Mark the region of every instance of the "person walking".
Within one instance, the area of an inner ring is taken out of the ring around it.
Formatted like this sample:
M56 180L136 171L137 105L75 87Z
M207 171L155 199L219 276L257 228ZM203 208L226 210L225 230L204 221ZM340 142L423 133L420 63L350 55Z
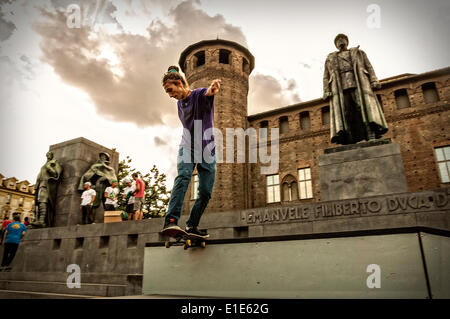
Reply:
M24 236L27 228L24 224L20 223L20 215L14 215L14 221L9 224L6 228L4 236L2 245L4 246L4 252L1 266L6 268L8 271L10 265L14 258L18 248L21 240Z

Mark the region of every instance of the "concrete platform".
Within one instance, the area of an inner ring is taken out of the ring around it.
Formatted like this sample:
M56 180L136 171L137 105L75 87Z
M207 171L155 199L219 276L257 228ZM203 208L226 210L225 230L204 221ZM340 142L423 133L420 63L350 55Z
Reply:
M333 265L337 262L342 264L342 256L354 256L356 248L347 252L341 246L341 254L334 259L324 259L327 254L331 256L332 252L326 250L327 245L307 246L309 241L333 239L333 245L338 245L340 237L349 239L348 248L358 244L359 240L351 241L350 237L417 234L427 232L439 236L447 236L450 231L450 188L441 190L312 203L302 203L256 208L245 210L205 214L200 227L207 229L211 237L204 252L205 258L195 258L203 252L191 250L185 253L181 247L163 248L164 238L159 234L164 220L159 219L29 230L20 245L10 272L0 272L0 288L4 290L1 296L8 298L21 295L40 296L55 294L56 298L75 295L82 297L107 297L134 296L142 294L144 270L144 256L147 264L147 254L151 257L159 274L166 276L164 265L178 265L179 274L195 273L195 264L209 263L224 276L223 267L234 258L241 267L237 270L233 264L228 266L235 270L227 275L231 281L246 273L250 276L241 282L255 285L259 289L263 282L265 265L272 262L274 270L280 266L285 277L278 280L295 293L283 295L302 297L301 289L285 276L291 273L289 264L281 263L280 258L299 267L311 267L316 270L323 264ZM448 245L442 241L428 247L425 239L422 250L429 249L430 267L437 270L449 257L440 253ZM67 267L73 264L79 265L81 272L81 284L85 286L78 292L63 286L69 275ZM156 296L168 296L175 295L174 289L159 290L162 286L150 286L146 282L146 293ZM178 287L177 296L188 296L209 297L223 295L215 293L182 291ZM448 276L433 277L427 281L430 286L448 282ZM406 241L405 245L413 245L410 251L417 253L417 235L411 242ZM314 264L316 250L323 259L322 263ZM369 251L377 247L368 243L362 251ZM398 244L386 245L386 252L395 248ZM184 225L187 216L183 215L179 225ZM303 256L312 264L302 264ZM192 256L191 260L176 259ZM327 278L319 272L319 278ZM199 287L210 292L208 287ZM421 289L417 296L424 295ZM270 286L276 287L275 281Z
M426 277L431 278L431 290L434 298L450 298L450 238L424 233L404 233L399 234L343 237L318 239L287 240L241 243L224 243L210 244L205 248L192 248L185 251L180 247L147 247L145 252L143 294L150 294L204 296L227 298L415 298L424 299L429 297ZM380 270L380 289L375 289L367 287L367 280L372 271L368 273L367 268L375 264ZM420 242L426 242L425 256ZM422 258L426 260L428 267L426 272Z

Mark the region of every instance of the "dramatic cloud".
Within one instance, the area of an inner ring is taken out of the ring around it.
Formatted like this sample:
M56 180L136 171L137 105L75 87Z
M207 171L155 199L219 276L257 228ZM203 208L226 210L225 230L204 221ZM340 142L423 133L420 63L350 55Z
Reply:
M79 28L71 28L67 26L68 13L63 10L70 4L70 0L51 0L57 10L42 10L43 21L36 24L35 29L42 37L41 48L43 53L42 60L50 65L63 81L81 89L88 94L93 101L99 114L115 121L132 122L141 127L165 123L176 118L176 108L173 100L169 99L161 88L161 78L168 66L177 63L180 52L190 44L206 39L220 38L235 41L246 46L246 40L240 28L227 23L222 15L211 16L196 7L197 1L185 1L167 10L170 22L154 19L149 22L146 35L124 32L118 14L134 15L136 10L124 3L100 1L95 10L81 1L81 13L85 16L83 10L96 17L95 21L96 25L83 25ZM275 78L257 74L251 78L250 104L259 107L274 107L284 105L293 99L283 95L281 86ZM110 32L98 27L102 22L115 25L115 32ZM148 3L142 0L142 8L150 11ZM112 15L118 18L107 20Z
M11 21L7 21L5 18L5 14L3 13L1 9L2 9L4 4L10 3L10 1L6 1L2 0L1 2L0 0L0 42L3 41L7 40L12 34L15 29L16 29L15 25Z
M168 144L167 141L165 141L161 138L157 136L156 137L155 135L154 140L155 145L159 146L163 146Z
M35 28L42 37L41 48L43 55L42 60L51 65L62 80L87 92L96 105L98 113L117 121L133 122L140 126L147 126L163 123L165 115L176 115L174 101L169 99L161 88L161 78L168 66L177 62L180 52L187 46L200 40L215 38L218 34L222 38L246 44L245 38L239 28L226 23L224 17L220 15L212 17L195 7L193 1L185 1L170 10L169 16L174 20L170 26L157 19L150 22L148 29L148 36L143 36L121 32L112 35L104 31L93 32L89 26L81 26L81 28L70 28L66 26L67 14L61 10L49 11L42 11L42 15L46 17L45 21L37 24ZM59 1L59 5L65 5L64 1Z
M296 81L292 79L287 80L287 87L283 89L279 81L273 76L256 73L250 77L250 81L249 86L252 88L249 93L249 114L253 114L262 112L300 102L300 99L298 93L298 89Z

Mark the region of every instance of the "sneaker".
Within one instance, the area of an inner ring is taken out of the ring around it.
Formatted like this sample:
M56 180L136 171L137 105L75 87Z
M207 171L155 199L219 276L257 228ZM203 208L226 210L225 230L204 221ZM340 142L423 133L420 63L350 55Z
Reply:
M163 228L163 230L167 229L178 228L176 229L181 229L177 224L177 220L174 218L170 218L167 220L165 220Z
M198 229L198 227L197 226L191 227L186 226L185 231L189 234L193 234L201 236L208 236L208 233L205 231Z

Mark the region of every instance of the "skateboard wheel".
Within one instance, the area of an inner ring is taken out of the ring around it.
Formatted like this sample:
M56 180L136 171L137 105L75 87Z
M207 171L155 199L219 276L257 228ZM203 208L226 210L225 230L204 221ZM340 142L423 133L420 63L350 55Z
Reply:
M165 243L165 248L170 248L170 244L167 240Z
M192 244L192 243L190 239L189 238L186 242L186 244L189 248Z
M206 242L201 242L201 247L204 248L206 247Z

